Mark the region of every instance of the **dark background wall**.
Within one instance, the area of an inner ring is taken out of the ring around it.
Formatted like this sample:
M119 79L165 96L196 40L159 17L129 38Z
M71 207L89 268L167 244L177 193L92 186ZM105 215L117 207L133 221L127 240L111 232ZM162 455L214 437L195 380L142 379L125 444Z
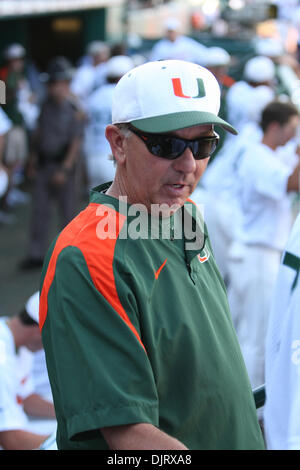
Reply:
M0 64L3 63L2 53L6 46L13 42L19 42L25 47L29 54L29 58L36 64L39 69L43 71L50 58L56 55L65 55L75 64L78 59L82 56L88 43L93 40L105 40L105 9L81 11L77 11L56 15L55 14L49 15L4 19L0 20Z

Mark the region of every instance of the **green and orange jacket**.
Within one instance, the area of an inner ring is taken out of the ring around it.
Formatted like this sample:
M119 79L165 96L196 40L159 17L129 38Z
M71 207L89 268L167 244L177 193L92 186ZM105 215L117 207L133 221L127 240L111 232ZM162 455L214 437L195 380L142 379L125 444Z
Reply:
M140 213L130 206L104 194L108 186L102 185L92 192L90 203L61 233L50 247L44 266L42 276L40 308L40 324L58 423L57 443L60 449L108 449L99 429L103 427L143 422L150 423L183 442L190 449L263 449L264 445L257 419L254 401L249 381L229 312L224 284L215 263L201 214L190 200L169 219L167 231L164 220L159 220L159 234L152 235L152 226L144 227L151 218L148 214L141 225ZM179 238L182 217L186 217L187 231Z

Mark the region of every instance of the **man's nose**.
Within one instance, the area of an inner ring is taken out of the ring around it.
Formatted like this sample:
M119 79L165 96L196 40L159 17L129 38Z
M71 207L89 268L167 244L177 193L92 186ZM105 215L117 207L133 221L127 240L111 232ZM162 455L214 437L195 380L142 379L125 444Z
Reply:
M178 171L180 171L184 173L192 173L195 171L197 163L190 148L188 146L183 153L182 155L173 161L173 168Z

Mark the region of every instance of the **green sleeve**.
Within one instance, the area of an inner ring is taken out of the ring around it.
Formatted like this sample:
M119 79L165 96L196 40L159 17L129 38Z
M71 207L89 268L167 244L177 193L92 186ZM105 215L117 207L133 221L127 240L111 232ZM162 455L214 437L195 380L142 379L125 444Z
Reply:
M77 247L67 247L60 254L57 261L55 276L48 293L48 312L43 331L43 339L45 347L50 378L54 393L54 400L58 413L63 415L69 439L84 439L92 433L103 427L141 422L148 422L158 427L158 405L157 392L151 366L147 354L134 334L117 312L113 309L109 302L95 287L83 255ZM124 281L123 292L128 291L128 295L122 295L123 308L138 331L138 316L130 287ZM117 282L122 282L121 274Z

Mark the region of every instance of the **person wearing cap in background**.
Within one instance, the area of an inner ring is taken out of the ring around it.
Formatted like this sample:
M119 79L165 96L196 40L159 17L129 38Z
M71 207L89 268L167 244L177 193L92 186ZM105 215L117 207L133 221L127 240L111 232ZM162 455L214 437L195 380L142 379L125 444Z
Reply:
M17 43L13 43L6 48L3 55L5 61L5 65L0 72L0 80L5 81L6 95L6 102L3 106L6 114L13 124L6 137L6 143L4 153L4 162L8 171L9 179L9 186L3 202L3 208L7 213L11 204L9 199L11 196L21 202L26 202L28 199L25 194L16 188L16 176L23 173L27 161L29 145L25 116L23 112L22 106L24 106L24 95L31 95L31 89L25 71L25 62L26 52L23 46ZM6 214L8 219L11 214Z
M38 448L50 434L39 433L30 431L29 415L55 419L55 414L53 403L44 399L36 393L32 382L31 371L31 354L42 349L41 335L38 324L39 318L38 314L39 298L39 291L29 298L20 314L12 317L0 317L0 447L7 450L28 450Z
M226 99L227 93L229 89L235 82L233 78L229 76L228 72L231 62L231 57L229 53L223 48L219 47L208 47L205 56L205 63L202 64L211 71L216 78L219 84L221 91L221 103L220 110L219 114L222 118L227 119L226 103ZM223 130L221 130L217 153L219 153L223 145L227 133ZM215 153L214 157L215 159L216 155Z
M205 67L209 69L214 75L218 81L221 88L225 87L227 89L231 87L235 82L233 78L228 75L228 70L231 63L231 57L229 53L223 48L219 47L208 47L206 53L206 58Z
M18 93L24 84L25 78L25 62L26 52L24 47L21 44L15 43L8 46L3 53L3 57L5 61L5 65L0 72L0 79L6 83L6 100L5 109L7 114L15 126L23 126L24 123L22 115L18 108Z
M101 41L93 41L88 45L87 52L87 60L79 66L74 75L70 84L71 91L81 100L83 107L85 104L85 100L92 92L105 83L106 65L110 52L108 45Z
M88 182L89 188L102 184L108 181L112 181L115 173L115 166L109 156L111 152L109 144L105 136L105 129L107 125L111 123L112 95L116 84L122 76L135 66L133 61L130 57L123 55L117 55L108 60L106 68L106 78L107 84L102 86L90 95L86 103L87 123L85 127L85 132L83 148L86 160Z
M51 203L54 199L58 203L61 214L61 226L63 227L74 217L76 209L76 189L75 180L77 160L80 152L83 128L83 123L79 107L71 95L69 84L73 74L72 66L65 57L56 57L50 61L48 69L48 96L42 106L37 127L34 136L28 171L30 176L35 176L35 184L33 196L33 205L28 258L21 263L21 269L41 268L48 244L48 234L51 212Z
M0 206L2 199L6 195L8 188L9 182L9 178L8 171L4 163L4 157L5 141L8 131L12 128L12 124L10 120L0 106ZM2 211L0 211L0 223L10 222L9 215Z
M207 165L209 157L215 150L218 138L213 127L220 125L230 132L236 132L232 126L218 116L220 101L220 90L216 78L205 68L185 61L167 60L146 63L131 70L120 79L114 89L111 124L106 127L106 133L116 165L114 182L98 186L91 193L91 202L63 231L52 244L46 257L41 279L40 324L58 424L57 441L58 449L171 449L263 449L264 445L256 414L252 391L229 312L224 284L216 266L202 215L190 197Z
M276 72L276 77L278 81L278 87L282 89L282 93L287 93L285 85L282 80L280 71L281 65L290 68L296 75L299 79L300 73L300 68L298 59L295 55L287 51L285 46L282 40L277 38L260 38L255 41L255 48L256 54L268 57L272 60L275 66Z
M287 155L281 151L280 147L286 145L295 135L300 122L299 113L294 105L273 100L263 110L261 119L262 137L258 142L249 142L243 153L237 172L238 195L241 206L241 217L235 231L235 238L228 252L228 267L230 279L228 290L229 305L253 389L260 386L264 383L265 340L271 300L281 256L291 229L292 221L291 200L290 195L299 190L300 150L299 145L296 154Z
M231 86L226 95L226 106L228 119L232 122L236 129L240 132L242 128L248 121L247 109L248 103L257 102L256 93L256 88L263 85L271 88L276 91L275 74L275 67L273 62L270 58L262 56L256 56L246 62L243 73L243 79Z
M239 192L238 169L241 163L245 150L249 147L249 143L259 142L262 138L263 134L260 124L261 116L263 110L275 97L274 91L268 86L262 85L256 88L256 101L247 102L247 110L248 122L243 127L233 144L232 140L227 140L218 154L209 165L198 186L192 195L195 202L205 203L205 219L210 232L210 238L218 267L227 287L230 285L230 278L228 266L230 248L235 239L235 235L241 216L241 204Z
M181 30L182 26L180 22L177 18L169 17L164 23L165 37L157 42L153 47L150 53L149 58L150 61L174 59L184 60L194 62L200 64L204 64L207 48L197 41L187 36L182 34Z

